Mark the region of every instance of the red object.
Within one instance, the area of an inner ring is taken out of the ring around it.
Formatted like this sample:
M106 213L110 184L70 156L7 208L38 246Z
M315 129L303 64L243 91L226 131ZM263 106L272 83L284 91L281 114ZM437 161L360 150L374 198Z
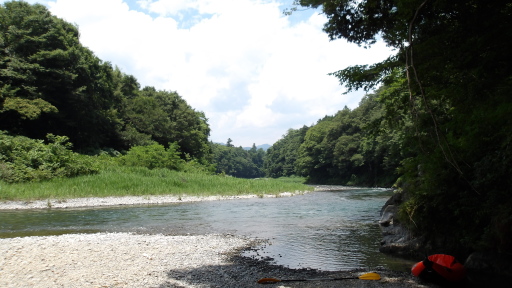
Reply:
M452 255L439 254L429 256L424 260L415 264L412 268L412 273L414 276L422 278L428 281L438 282L441 281L454 282L458 282L462 281L465 277L466 272L464 266L459 262Z

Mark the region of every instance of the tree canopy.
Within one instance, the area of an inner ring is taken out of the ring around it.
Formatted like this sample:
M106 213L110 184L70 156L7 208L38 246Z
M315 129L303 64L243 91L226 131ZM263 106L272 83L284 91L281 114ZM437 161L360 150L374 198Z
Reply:
M216 167L216 172L240 178L257 178L265 176L263 169L263 163L265 155L265 151L261 148L257 149L254 143L251 149L247 150L241 147L233 147L231 137L227 141L226 145L215 143L211 143L213 157L212 162Z
M136 78L125 74L107 62L102 61L80 43L78 27L52 15L43 5L32 5L22 1L11 1L0 5L0 130L4 130L13 135L21 135L36 139L44 139L48 133L68 137L75 150L88 152L107 147L119 150L127 150L134 146L159 144L168 147L169 143L176 143L183 158L189 157L200 159L207 157L211 153L208 141L210 130L205 114L189 106L177 92L159 91L152 87L141 88Z
M506 40L511 38L512 4L504 0L489 1L485 0L454 1L450 0L299 0L295 4L305 7L320 8L327 18L324 29L332 40L342 38L362 46L370 46L380 39L397 52L382 62L371 65L357 65L332 73L350 89L362 89L370 91L383 83L391 88L381 96L388 123L406 132L403 142L410 152L402 161L399 184L410 197L402 207L403 218L418 235L427 235L431 240L436 239L447 247L464 250L486 247L511 252L512 221L507 215L512 214L511 180L512 166L512 117L512 99L511 42ZM466 219L474 219L470 224Z
M394 131L385 125L386 121L383 107L379 99L389 89L383 88L376 93L367 95L361 100L359 107L353 110L346 107L338 112L333 116L326 116L310 127L305 126L297 130L291 129L267 151L264 166L266 174L271 177L279 177L296 175L306 177L309 183L317 183L368 186L377 186L390 187L397 178L396 170L402 157L402 142L403 134L399 131Z

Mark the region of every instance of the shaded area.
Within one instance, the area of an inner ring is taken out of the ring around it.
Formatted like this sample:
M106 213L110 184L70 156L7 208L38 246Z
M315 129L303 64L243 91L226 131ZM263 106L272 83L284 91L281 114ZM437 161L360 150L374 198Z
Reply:
M269 256L263 260L247 257L241 255L249 250L253 250L255 245L262 245L261 241L256 241L248 247L242 248L225 254L227 264L211 265L202 266L195 269L187 269L171 270L167 272L169 279L175 279L191 285L202 287L278 287L291 287L300 288L321 287L325 288L344 287L384 287L407 288L423 288L428 287L435 288L444 287L435 284L426 282L413 276L410 271L397 271L381 268L375 270L355 269L347 271L323 271L305 268L297 269L291 269L283 266L272 264L273 259ZM447 287L471 288L482 287L510 287L510 279L482 274L470 273L464 283L456 284ZM307 279L357 277L368 272L377 272L381 277L381 281L352 279L328 281L285 282L273 284L257 284L258 280L264 278L291 279ZM178 288L183 287L170 282L166 282L157 287L161 288L174 287Z
M292 269L277 265L272 264L273 259L269 257L265 260L259 260L248 257L241 256L242 253L254 248L246 247L226 254L227 264L201 266L195 269L175 270L171 270L167 272L169 278L179 280L191 285L202 287L306 287L408 287L438 287L431 284L425 283L420 280L415 278L408 272L400 272L383 269L379 269L375 271L370 271L359 269L348 271L344 271L330 272L304 268L300 269ZM382 279L378 281L352 279L329 281L287 282L272 284L256 284L260 278L295 279L335 278L346 277L356 277L368 272L376 272L381 275ZM160 288L169 287L180 287L170 281L157 286Z

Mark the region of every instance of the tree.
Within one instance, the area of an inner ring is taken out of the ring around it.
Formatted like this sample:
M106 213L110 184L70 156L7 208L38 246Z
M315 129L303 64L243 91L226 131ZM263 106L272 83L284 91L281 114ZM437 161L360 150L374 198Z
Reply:
M512 35L512 5L506 0L489 1L485 0L456 1L446 0L350 0L340 1L300 0L295 3L304 7L321 8L328 20L323 28L332 40L342 38L362 46L371 46L379 37L397 52L382 62L371 65L357 65L332 73L350 89L362 89L369 91L381 84L395 83L397 72L405 81L400 82L407 92L406 102L400 93L385 96L386 116L403 110L410 121L403 121L408 132L403 139L411 153L402 162L400 185L408 195L408 202L402 205L403 220L410 225L414 232L460 252L481 248L489 248L511 252L512 219L503 216L512 214L512 197L510 193L512 166L511 126L512 99L509 95L512 87L511 46L510 39Z
M119 160L125 165L130 166L145 167L149 169L164 168L172 170L181 170L185 162L180 158L178 148L180 147L175 143L170 143L166 149L163 145L157 144L142 146L134 146Z
M254 160L258 160L259 156L257 156L258 153L265 152L260 148L261 152L256 151L256 154L251 154L251 152L246 150L241 147L237 147L212 143L213 164L216 165L216 173L223 173L232 176L242 178L256 178L264 176L261 165L260 167ZM230 138L227 142L231 142Z
M42 5L31 5L22 1L5 2L0 9L0 128L17 134L41 139L48 133L68 136L77 149L108 144L114 131L115 118L110 109L113 102L117 100L111 92L112 67L107 63L103 63L89 50L79 44L79 35L77 27L54 16Z
M253 145L249 151L248 152L251 158L253 164L254 163L261 171L257 174L262 174L263 172L263 168L265 155L266 155L265 151L261 148L258 149L255 144L254 142Z
M297 168L296 169L300 176L307 176L310 182L317 183L321 183L332 177L330 172L333 168L333 148L332 143L325 141L329 133L336 125L333 121L334 117L332 116L328 116L318 121L315 125L308 129L303 141L298 150L298 157L296 161Z
M304 141L305 136L309 128L308 126L304 126L299 129L289 129L286 134L268 149L264 162L264 170L267 176L275 178L288 176L299 175L296 164L298 157L298 151L300 146Z
M203 112L194 110L177 92L158 91L154 96L160 104L164 112L169 116L170 122L170 129L168 132L169 141L176 142L181 148L181 152L197 159L207 157L210 152L208 142L208 138L210 134L210 128L208 124L208 120Z
M22 1L10 1L0 6L0 130L6 130L15 135L22 135L32 138L41 139L47 134L66 135L74 145L75 150L83 152L93 152L106 147L122 150L127 150L134 146L152 145L157 143L168 147L169 143L177 143L183 159L194 158L201 162L208 161L211 154L208 138L210 131L208 120L203 112L194 110L177 92L159 91L152 87L141 88L135 76L125 74L95 56L91 51L80 44L78 27L54 16L42 5L31 5Z

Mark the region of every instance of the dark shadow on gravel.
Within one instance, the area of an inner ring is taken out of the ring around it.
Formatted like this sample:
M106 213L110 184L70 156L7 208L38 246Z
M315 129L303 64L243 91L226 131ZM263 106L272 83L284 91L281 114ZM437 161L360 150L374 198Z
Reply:
M271 259L263 260L259 260L248 257L241 256L242 251L252 248L248 247L231 252L224 255L227 259L228 265L218 265L202 266L196 269L176 270L171 270L167 272L169 278L179 280L194 286L207 287L221 287L226 288L233 287L258 287L262 288L269 287L295 287L299 288L312 287L392 287L402 288L436 287L438 286L423 283L409 273L384 270L370 271L359 270L334 272L328 271L320 271L312 269L292 269L272 264ZM381 275L382 279L377 281L371 280L349 279L344 280L328 281L284 282L273 284L258 284L257 281L262 278L295 279L329 278L356 277L368 272L375 272ZM179 286L174 286L168 282L158 286L159 288L170 287L181 287Z

